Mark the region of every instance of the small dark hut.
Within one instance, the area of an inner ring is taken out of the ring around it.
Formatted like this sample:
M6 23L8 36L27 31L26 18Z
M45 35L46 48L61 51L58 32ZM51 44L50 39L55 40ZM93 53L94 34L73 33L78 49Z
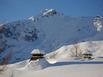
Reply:
M83 58L92 59L92 54L88 54L84 53L86 54L82 54Z
M92 55L93 56L91 52L90 51L86 51L86 52L82 54L82 58L87 59L92 59Z
M31 54L32 55L30 61L32 60L36 60L44 58L44 54L42 52L41 53L39 49L36 49L32 51Z

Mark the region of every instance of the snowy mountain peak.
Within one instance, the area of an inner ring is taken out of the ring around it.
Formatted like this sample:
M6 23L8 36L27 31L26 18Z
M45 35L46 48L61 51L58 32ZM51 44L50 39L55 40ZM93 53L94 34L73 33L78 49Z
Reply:
M31 53L32 54L42 54L40 53L44 54L44 52L42 52L38 49L34 49Z
M101 16L96 16L94 19L93 25L94 23L94 25L97 29L97 31L102 31L103 29L103 23L102 23L103 21L103 17Z
M44 9L46 10L42 11L42 16L49 16L58 15L59 13L54 9Z
M32 16L27 19L34 21L35 20L34 16Z

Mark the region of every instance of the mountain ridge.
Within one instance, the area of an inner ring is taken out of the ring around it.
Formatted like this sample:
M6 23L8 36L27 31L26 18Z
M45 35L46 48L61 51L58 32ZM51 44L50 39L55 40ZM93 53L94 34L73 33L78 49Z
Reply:
M0 59L1 61L3 57L6 57L3 55L10 51L11 48L13 48L13 54L11 60L10 58L10 63L12 63L16 62L30 58L30 52L34 49L40 49L45 52L48 53L57 49L63 46L64 45L68 45L79 42L80 41L86 41L82 39L84 39L88 38L92 36L94 36L99 32L101 32L102 35L102 29L101 25L103 24L103 18L98 19L98 17L73 17L65 16L62 14L53 9L49 9L51 10L46 10L38 16L34 16L27 18L29 19L21 20L4 24L3 23L0 27L1 28L0 33L0 40L3 40L1 41L0 42L0 48L4 50L1 50L0 53ZM95 25L92 23L97 22ZM97 30L98 26L100 28ZM94 20L95 18L95 22Z

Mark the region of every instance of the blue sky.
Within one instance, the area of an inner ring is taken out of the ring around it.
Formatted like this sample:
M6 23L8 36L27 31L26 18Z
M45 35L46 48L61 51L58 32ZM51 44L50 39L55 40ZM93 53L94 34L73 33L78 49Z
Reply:
M47 8L51 8L55 9L60 12L63 13L65 14L63 15L74 16L91 16L102 15L103 17L103 0L0 0L0 20L3 21L16 21L14 20L24 19L30 16L34 16L40 13L40 11Z

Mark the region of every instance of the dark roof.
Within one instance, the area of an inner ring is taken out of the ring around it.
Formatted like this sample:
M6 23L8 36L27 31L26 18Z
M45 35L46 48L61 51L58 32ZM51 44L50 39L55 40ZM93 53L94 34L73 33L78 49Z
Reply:
M89 53L85 53L82 55L88 55L92 56L93 55Z
M32 54L32 56L43 56L44 54L39 53L41 54L38 53L36 54Z

